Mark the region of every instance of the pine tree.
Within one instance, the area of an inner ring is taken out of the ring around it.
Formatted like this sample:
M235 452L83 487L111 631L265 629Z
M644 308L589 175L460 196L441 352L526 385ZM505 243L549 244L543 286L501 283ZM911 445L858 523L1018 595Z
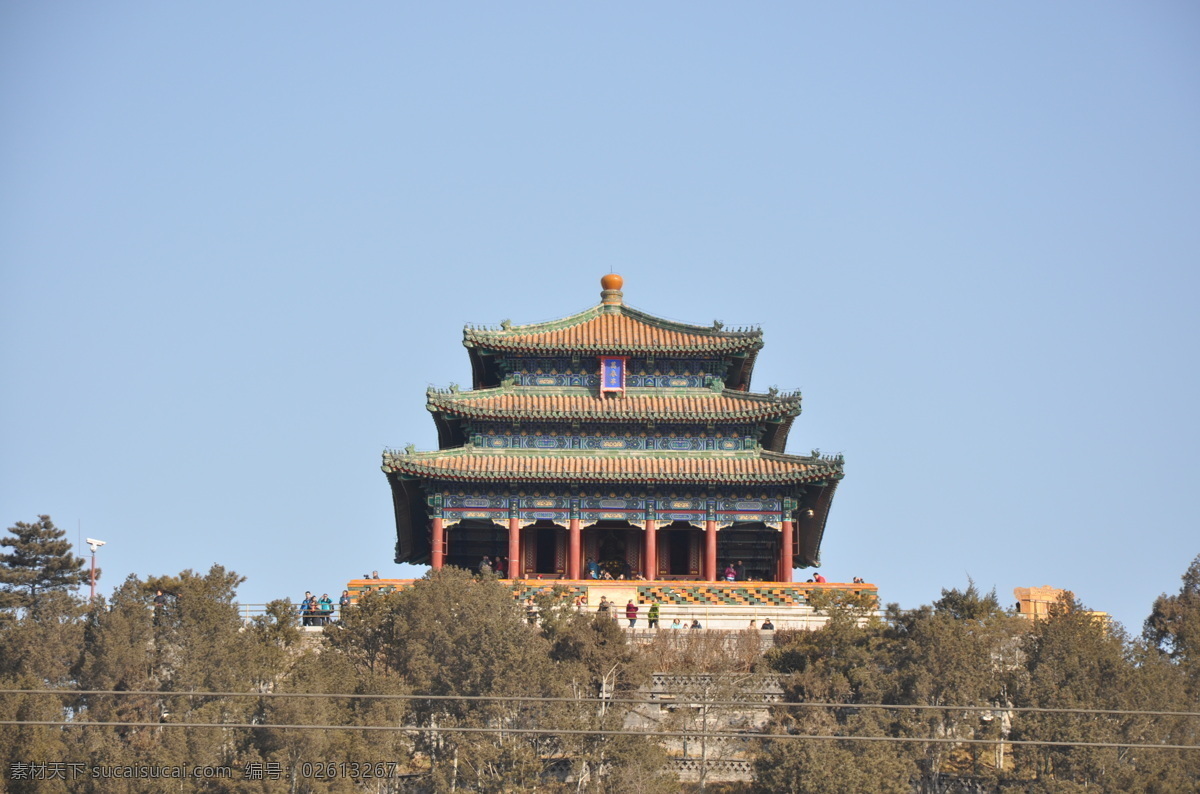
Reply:
M1152 613L1145 622L1143 635L1145 639L1198 678L1200 671L1200 556L1196 556L1182 578L1183 583L1178 594L1169 596L1164 594L1155 600Z
M813 605L830 618L820 629L776 632L776 647L766 653L765 660L780 675L786 702L844 702L845 708L779 709L765 728L766 732L781 734L781 739L764 741L755 760L755 778L760 790L786 792L856 793L865 791L904 794L916 790L920 772L912 749L904 745L872 741L804 740L791 736L896 736L895 719L884 710L854 707L856 703L881 703L894 694L899 643L882 622L865 618L865 602L830 590Z
M1137 671L1132 662L1123 629L1091 613L1068 592L1052 605L1048 618L1037 621L1022 641L1027 681L1014 699L1015 706L1042 708L1051 711L1019 713L1013 720L1012 739L1019 741L1065 742L1069 745L1017 745L1013 752L1015 774L1022 780L1022 791L1036 792L1083 791L1123 792L1145 791L1146 775L1138 770L1147 754L1122 752L1118 748L1090 745L1143 741L1139 724L1122 714L1060 712L1071 709L1136 710L1144 700L1135 688Z
M399 678L416 693L443 696L562 696L570 692L549 656L550 644L537 627L528 624L507 583L492 579L477 581L460 569L448 567L430 573L411 588L392 594L369 594L335 627L324 634L333 650L351 659L360 672ZM496 701L412 700L411 722L426 728L413 737L418 751L430 760L430 780L434 790L526 790L542 785L546 765L562 755L563 741L551 727L543 733L490 733L487 728L500 727L522 731L556 725L563 705Z
M14 536L0 539L0 545L12 549L10 553L0 554L0 608L25 608L35 605L41 596L52 591L64 592L88 581L88 572L83 570L84 560L72 554L72 544L65 539L65 531L56 528L48 515L40 515L35 523L18 522L8 530Z

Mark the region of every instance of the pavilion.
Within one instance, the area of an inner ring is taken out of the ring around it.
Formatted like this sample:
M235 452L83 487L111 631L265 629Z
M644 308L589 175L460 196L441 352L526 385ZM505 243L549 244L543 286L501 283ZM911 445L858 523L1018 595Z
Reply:
M395 562L476 568L486 555L511 579L586 581L599 576L655 583L637 588L656 598L691 583L724 581L726 568L735 567L738 581L790 584L793 569L819 566L821 543L834 493L844 473L842 456L786 454L787 436L802 407L799 392L750 391L755 360L764 343L760 329L688 325L656 317L625 305L620 275L604 275L600 303L564 319L536 324L465 328L464 339L472 367L472 389L429 389L426 403L438 430L438 451L386 450L381 464L393 494L396 528Z

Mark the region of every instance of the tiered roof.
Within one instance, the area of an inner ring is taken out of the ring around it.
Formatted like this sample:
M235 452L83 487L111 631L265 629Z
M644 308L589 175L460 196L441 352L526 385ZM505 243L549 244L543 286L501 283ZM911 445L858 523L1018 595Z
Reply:
M805 457L766 452L740 453L634 452L520 451L465 448L432 452L385 453L383 467L386 472L461 481L550 482L612 482L748 484L769 483L781 484L815 482L841 477L842 460L835 457Z
M507 355L564 356L626 355L649 354L664 357L681 356L719 359L730 363L724 379L729 387L748 390L756 353L764 345L760 328L725 329L717 320L710 326L697 326L660 318L624 305L618 288L605 290L603 303L560 320L516 326L505 321L500 327L467 327L464 331L464 344L470 352L475 388L499 385L501 373L494 365L494 357Z
M472 419L499 420L515 418L569 420L580 419L605 422L640 421L665 421L705 423L720 420L731 422L761 421L799 415L801 399L800 394L767 395L728 390L717 392L707 389L630 389L621 397L605 397L578 389L551 389L544 387L516 387L457 392L431 390L427 393L430 412L442 412Z
M830 501L844 470L842 457L784 455L789 428L802 407L799 393L750 394L749 383L757 351L764 345L759 328L726 329L717 321L710 328L666 320L623 305L620 277L611 274L602 278L601 304L561 320L518 326L505 322L498 328L466 327L463 338L472 362L474 391L429 390L426 403L439 429L439 451L385 451L382 466L393 486L398 532L397 561L429 555L428 541L420 530L426 518L426 488L440 489L446 483L494 483L497 490L524 483L671 486L737 486L729 491L771 485L804 497L795 519L801 541L794 553L806 564L816 564ZM755 435L760 443L752 449L728 450L555 449L472 446L466 431L529 434L551 429L551 433L629 434L620 424L641 425L648 432L669 434L702 425L701 436L720 426L737 425L736 435ZM605 356L629 356L645 368L648 358L700 362L688 369L719 376L712 386L626 387L619 393L600 394L592 380L578 378ZM567 373L567 381L594 385L518 385L511 372L525 372L523 359L570 359L570 365L548 364L555 378ZM483 424L510 425L509 429L479 426Z
M782 453L793 419L801 413L800 393L753 394L734 390L629 388L621 397L606 397L576 388L507 387L464 392L429 390L427 406L438 424L441 447L456 446L465 440L460 424L464 421L526 421L624 423L638 422L708 424L722 423L757 424L768 423L761 440L766 449Z
M525 353L575 353L623 355L639 353L709 355L748 353L762 348L762 331L756 328L726 331L717 324L711 327L688 325L658 318L622 304L613 306L601 304L564 319L543 323L495 328L467 327L464 332L464 344L469 347Z

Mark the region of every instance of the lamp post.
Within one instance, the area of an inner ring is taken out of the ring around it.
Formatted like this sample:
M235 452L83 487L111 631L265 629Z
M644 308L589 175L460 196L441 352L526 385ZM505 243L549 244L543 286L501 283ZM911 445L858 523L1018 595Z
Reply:
M91 550L90 587L90 598L94 600L95 595L96 552L100 546L106 545L105 541L95 539L87 537L86 541Z

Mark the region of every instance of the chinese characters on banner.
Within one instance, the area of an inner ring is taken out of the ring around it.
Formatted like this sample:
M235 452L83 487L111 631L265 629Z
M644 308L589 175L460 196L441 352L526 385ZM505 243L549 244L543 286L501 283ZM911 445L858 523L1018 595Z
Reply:
M602 394L606 392L619 392L623 394L625 390L625 368L627 357L621 356L609 356L600 358L601 371L600 376L600 390Z

